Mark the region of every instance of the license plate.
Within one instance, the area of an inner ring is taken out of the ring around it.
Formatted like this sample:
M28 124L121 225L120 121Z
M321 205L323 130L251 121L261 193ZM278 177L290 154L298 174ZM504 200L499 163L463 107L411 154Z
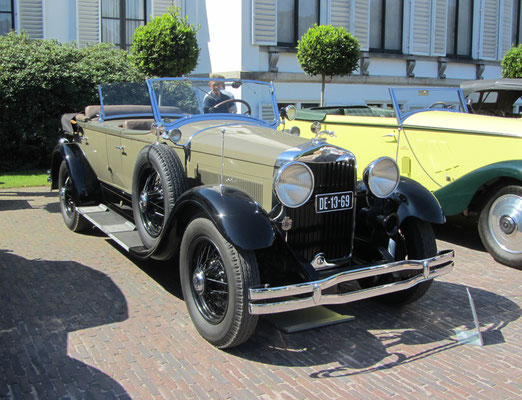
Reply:
M327 212L340 211L350 209L353 207L353 192L350 191L346 192L340 192L334 193L320 194L316 195L315 200L315 207L316 213L322 213Z

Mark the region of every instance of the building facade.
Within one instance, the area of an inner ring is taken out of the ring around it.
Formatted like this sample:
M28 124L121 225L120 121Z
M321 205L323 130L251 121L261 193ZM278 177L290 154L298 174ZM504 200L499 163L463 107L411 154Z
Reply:
M320 78L305 75L296 60L296 46L300 36L313 24L330 24L344 27L359 39L362 51L359 69L350 76L332 78L326 88L326 104L368 104L385 106L389 104L388 87L400 85L431 86L457 86L463 80L501 77L500 62L506 51L522 42L521 22L522 0L39 0L0 0L0 35L12 29L25 31L33 38L51 38L66 42L75 41L81 46L91 43L109 42L128 50L136 27L165 12L170 5L177 5L192 24L199 26L198 41L201 50L199 62L194 74L220 73L226 76L274 81L281 103L292 103L303 106L317 104L320 97Z

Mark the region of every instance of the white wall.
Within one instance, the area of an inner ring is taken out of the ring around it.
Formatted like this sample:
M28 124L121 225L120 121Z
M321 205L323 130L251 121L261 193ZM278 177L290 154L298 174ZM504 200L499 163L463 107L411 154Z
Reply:
M335 84L326 84L325 93L325 105L358 105L365 104L365 101L370 102L382 102L384 103L391 102L388 90L388 86L361 84L347 84L337 83ZM311 103L319 103L320 99L321 83L275 83L277 97L279 102L284 103L304 102Z

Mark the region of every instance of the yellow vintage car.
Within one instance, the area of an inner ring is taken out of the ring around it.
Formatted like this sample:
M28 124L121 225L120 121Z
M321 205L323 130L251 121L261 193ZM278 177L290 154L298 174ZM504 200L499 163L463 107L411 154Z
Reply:
M478 219L478 229L484 246L497 261L518 268L522 268L522 120L518 119L472 114L468 110L463 92L457 88L437 88L429 89L409 87L390 89L394 110L363 106L337 106L319 107L298 111L294 120L287 118L281 128L294 134L306 137L323 136L333 144L349 148L363 165L379 156L387 156L396 160L402 175L417 181L434 193L447 216L462 214Z

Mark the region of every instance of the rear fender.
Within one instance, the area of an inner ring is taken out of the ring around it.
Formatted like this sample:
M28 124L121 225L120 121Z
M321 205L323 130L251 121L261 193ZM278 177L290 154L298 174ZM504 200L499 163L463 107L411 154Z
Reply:
M95 174L80 148L76 143L59 143L54 149L52 157L51 180L51 189L58 189L58 177L60 165L64 159L67 164L70 176L73 182L73 193L77 205L81 205L101 199L101 190L99 182Z
M455 215L461 213L468 207L479 191L488 186L502 179L512 181L522 182L522 160L512 160L495 163L485 166L471 172L465 175L451 183L436 191L434 193L442 206L446 215Z

